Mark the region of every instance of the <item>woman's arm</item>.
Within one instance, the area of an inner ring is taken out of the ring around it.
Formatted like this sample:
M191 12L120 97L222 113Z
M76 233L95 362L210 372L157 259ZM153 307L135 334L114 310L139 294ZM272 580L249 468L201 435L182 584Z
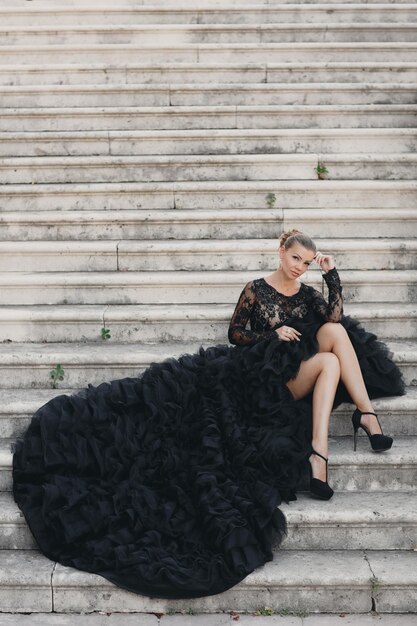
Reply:
M275 331L256 332L251 330L246 329L256 298L253 282L251 280L242 291L231 319L228 332L228 337L231 344L238 345L251 345L263 339L267 339L278 338Z
M335 267L323 275L325 281L328 287L329 295L327 302L319 291L313 288L312 305L313 309L328 321L333 322L339 322L343 315L343 301L342 288L339 275Z

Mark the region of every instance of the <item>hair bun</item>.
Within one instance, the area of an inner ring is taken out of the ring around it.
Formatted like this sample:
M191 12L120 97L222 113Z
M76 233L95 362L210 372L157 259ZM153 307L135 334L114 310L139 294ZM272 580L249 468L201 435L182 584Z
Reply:
M290 230L285 232L281 235L280 240L280 246L283 246L288 239L292 236L296 234L302 234L302 231L300 231L297 229L292 229Z

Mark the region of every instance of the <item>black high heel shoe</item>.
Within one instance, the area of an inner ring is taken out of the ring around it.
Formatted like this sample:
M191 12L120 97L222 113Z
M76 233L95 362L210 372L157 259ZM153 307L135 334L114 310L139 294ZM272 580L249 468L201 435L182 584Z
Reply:
M371 412L362 412L357 409L354 410L352 417L352 421L354 432L354 451L356 451L358 429L361 428L364 430L368 437L373 451L384 451L390 449L393 442L392 438L383 434L371 434L368 428L361 423L361 416L365 414L370 414L375 416L382 433L382 429L376 414Z
M334 493L333 489L329 486L327 481L328 475L328 459L323 456L319 453L312 449L312 453L320 457L325 460L326 464L326 481L322 481L314 477L313 476L312 467L309 461L310 475L310 490L312 495L317 498L324 500L328 500L332 497Z

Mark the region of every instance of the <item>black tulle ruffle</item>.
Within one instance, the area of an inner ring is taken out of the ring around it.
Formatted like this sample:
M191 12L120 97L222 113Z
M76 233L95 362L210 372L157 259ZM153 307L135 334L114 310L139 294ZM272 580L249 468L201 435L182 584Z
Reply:
M302 342L262 341L252 346L234 347L219 345L154 364L140 376L87 387L76 394L56 396L37 411L22 439L17 442L13 460L14 495L44 555L65 565L100 574L121 587L153 597L184 598L217 594L235 585L256 568L272 559L272 545L279 545L286 531L286 520L278 505L295 498L311 447L311 401L294 401L285 383L296 375L301 361L317 353L316 331L323 322L312 317L291 322L302 331ZM348 316L341 321L354 344L371 397L404 393L404 383L386 347ZM350 398L340 384L334 406Z

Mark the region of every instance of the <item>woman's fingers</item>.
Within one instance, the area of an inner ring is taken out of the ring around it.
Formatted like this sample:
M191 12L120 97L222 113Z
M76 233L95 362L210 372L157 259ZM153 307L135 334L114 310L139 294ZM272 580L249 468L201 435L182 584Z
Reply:
M294 328L286 326L282 326L277 332L279 337L285 341L290 341L295 340L300 341L299 337L301 336L301 333Z

